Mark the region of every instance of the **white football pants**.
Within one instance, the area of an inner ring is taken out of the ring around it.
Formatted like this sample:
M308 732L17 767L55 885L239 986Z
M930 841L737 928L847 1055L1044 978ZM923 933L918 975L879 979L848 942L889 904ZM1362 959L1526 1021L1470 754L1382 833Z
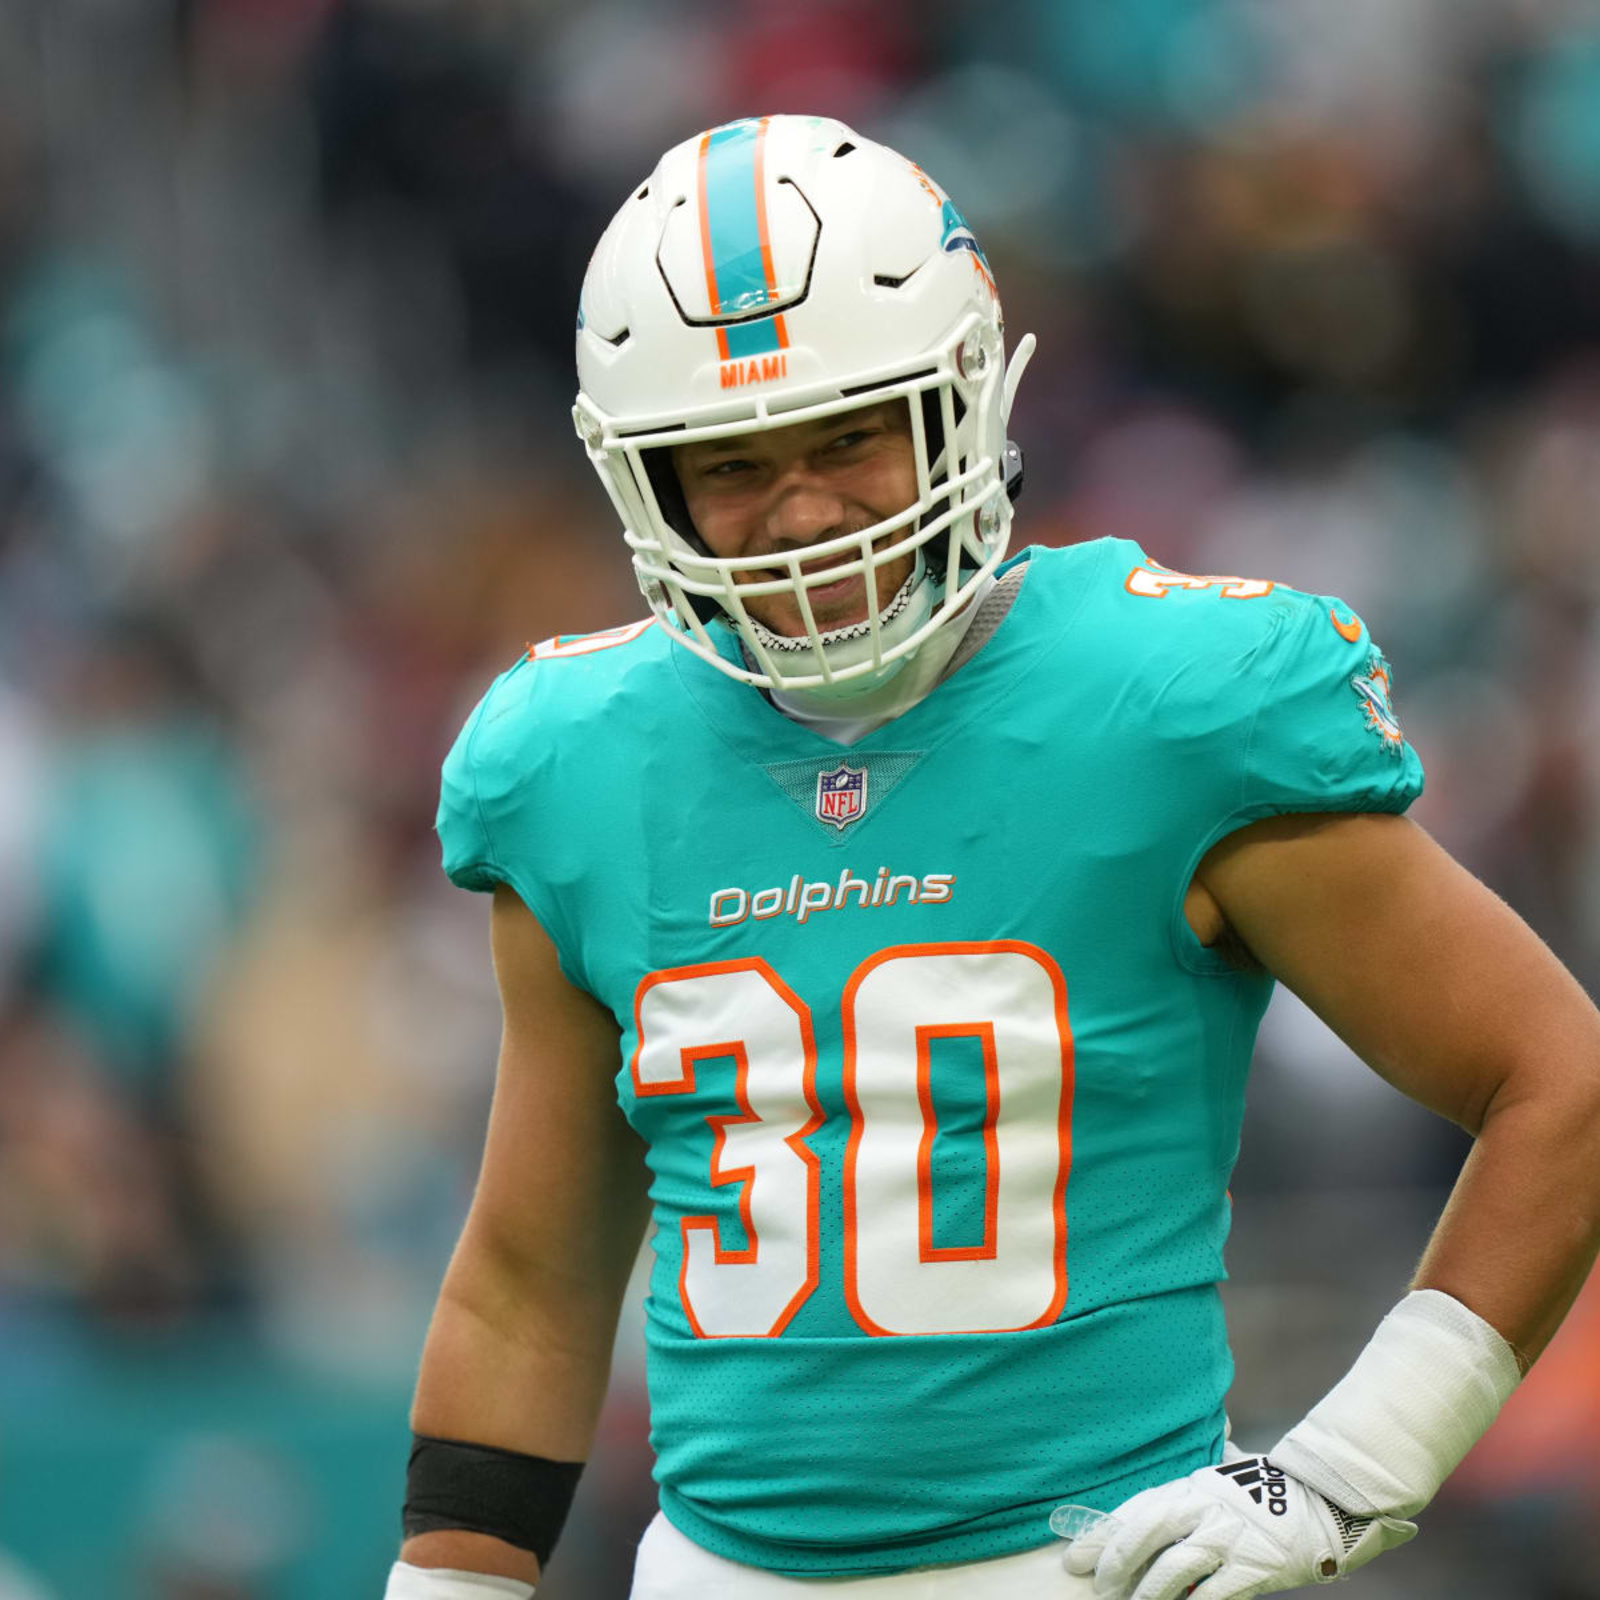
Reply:
M1093 1600L1093 1579L1070 1576L1061 1564L1065 1546L1059 1542L1014 1556L856 1579L799 1579L773 1574L717 1556L689 1540L658 1512L640 1542L630 1600L1001 1600Z

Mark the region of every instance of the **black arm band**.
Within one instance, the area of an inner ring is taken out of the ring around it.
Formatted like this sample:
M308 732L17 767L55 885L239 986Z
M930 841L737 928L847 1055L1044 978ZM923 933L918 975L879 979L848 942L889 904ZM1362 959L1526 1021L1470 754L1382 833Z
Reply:
M584 1463L561 1462L491 1446L414 1435L407 1471L407 1489L402 1521L405 1538L432 1531L457 1529L487 1534L534 1553L543 1570L564 1526Z

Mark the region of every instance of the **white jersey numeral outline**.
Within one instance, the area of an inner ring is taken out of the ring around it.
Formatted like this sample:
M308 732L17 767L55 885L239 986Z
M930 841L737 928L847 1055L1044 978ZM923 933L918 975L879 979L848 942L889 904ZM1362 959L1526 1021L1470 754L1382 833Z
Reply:
M594 653L629 643L636 639L656 623L656 618L652 616L631 623L589 634L570 636L558 635L529 646L527 654L534 660L545 660L570 658Z
M696 1092L696 1065L707 1059L734 1057L736 1113L706 1117L715 1135L710 1176L712 1187L740 1184L739 1213L748 1244L743 1248L724 1247L719 1219L709 1214L681 1218L680 1301L697 1336L777 1336L820 1282L818 1259L820 1161L805 1141L825 1120L814 1089L817 1057L811 1011L762 958L747 958L654 972L641 983L634 1002L638 1043L631 1066L635 1093L643 1097ZM811 1115L788 1128L768 1114L792 1106L797 1079Z
M862 963L844 994L844 1093L852 1124L844 1167L845 1288L853 1317L870 1334L907 1334L1014 1331L1049 1325L1059 1316L1067 1294L1065 1192L1070 1169L1073 1054L1065 982L1056 963L1040 948L1017 940L892 946ZM987 1109L983 1132L987 1164L983 1244L943 1248L933 1245L931 1154L937 1127L931 1091L931 1042L940 1037L976 1036L983 1045ZM902 1205L905 1126L917 1127L915 1209ZM873 1218L870 1230L857 1225L863 1214Z
M1152 562L1145 566L1133 568L1125 582L1125 588L1129 593L1146 598L1163 599L1174 589L1194 591L1216 589L1224 599L1246 599L1263 598L1272 593L1276 586L1275 581L1245 578L1233 575L1202 575L1181 573Z
M1067 1301L1066 1192L1071 1162L1073 1047L1064 977L1047 952L1019 940L894 946L863 961L843 991L844 1095L851 1123L844 1172L844 1289L852 1316L867 1333L881 1336L1012 1331L1052 1324ZM635 1003L638 1043L631 1069L636 1094L694 1093L697 1062L733 1057L737 1113L706 1117L716 1135L709 1176L713 1188L738 1181L747 1248L725 1249L713 1215L683 1217L679 1295L698 1336L777 1336L818 1286L819 1162L805 1142L825 1120L815 1092L816 1053L810 1009L764 960L751 958L653 972L640 984ZM939 1124L932 1089L932 1043L953 1037L979 1040L985 1078L983 1233L978 1244L935 1245L932 1155ZM810 1114L796 1126L796 1084Z

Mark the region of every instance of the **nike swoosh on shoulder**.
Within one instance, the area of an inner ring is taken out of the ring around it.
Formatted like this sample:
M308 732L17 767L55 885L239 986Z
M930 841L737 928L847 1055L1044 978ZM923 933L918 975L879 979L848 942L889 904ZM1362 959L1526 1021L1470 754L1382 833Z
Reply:
M1329 617L1338 633L1349 642L1357 642L1362 634L1363 626L1359 618L1351 613L1349 620L1342 620L1336 608L1330 608Z

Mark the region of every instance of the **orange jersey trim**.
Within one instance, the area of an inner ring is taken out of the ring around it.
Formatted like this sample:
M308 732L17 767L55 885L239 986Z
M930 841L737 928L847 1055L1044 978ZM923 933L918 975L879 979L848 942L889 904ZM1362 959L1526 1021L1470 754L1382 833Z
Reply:
M996 1127L1001 1106L993 1022L920 1026L916 1030L917 1058L917 1093L924 1123L917 1161L919 1239L919 1257L924 1262L995 1259L998 1247L997 1222L1000 1167ZM932 1095L931 1044L935 1038L975 1038L982 1043L985 1089L985 1116L982 1128L985 1163L985 1192L983 1242L972 1246L939 1246L934 1243L932 1152L938 1129L937 1109Z

